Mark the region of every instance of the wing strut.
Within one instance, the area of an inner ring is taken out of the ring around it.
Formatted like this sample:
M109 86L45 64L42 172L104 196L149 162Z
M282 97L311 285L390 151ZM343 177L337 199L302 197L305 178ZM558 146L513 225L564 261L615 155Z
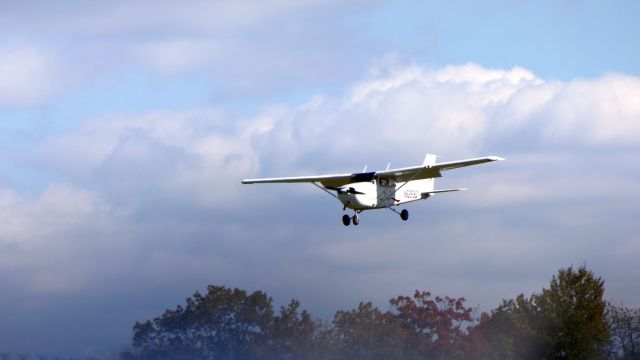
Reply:
M339 198L335 195L325 188L319 185L315 182L312 182L312 184L324 191L333 197L339 200Z
M385 208L399 215L401 215L400 212L399 212L395 209L391 207L387 207Z

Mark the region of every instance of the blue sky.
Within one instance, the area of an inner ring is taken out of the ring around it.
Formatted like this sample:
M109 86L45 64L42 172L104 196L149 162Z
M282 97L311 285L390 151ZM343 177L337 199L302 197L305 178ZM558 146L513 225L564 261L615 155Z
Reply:
M505 298L540 290L560 267L584 263L604 278L609 301L640 307L640 291L629 284L637 284L638 225L640 112L638 3L633 1L352 1L281 1L267 3L259 1L113 2L108 3L27 1L0 6L0 241L0 351L70 356L104 354L130 341L132 323L154 317L210 283L267 291L279 305L297 297L309 311L325 318L367 299L384 308L387 299L419 289L442 295L463 296L486 312ZM411 219L405 224L389 211L364 213L359 228L341 226L341 206L311 186L241 186L241 178L348 171L417 164L428 151L445 160L494 154L508 158L506 162L453 171L437 181L436 187L469 187L467 193L443 195L409 207Z

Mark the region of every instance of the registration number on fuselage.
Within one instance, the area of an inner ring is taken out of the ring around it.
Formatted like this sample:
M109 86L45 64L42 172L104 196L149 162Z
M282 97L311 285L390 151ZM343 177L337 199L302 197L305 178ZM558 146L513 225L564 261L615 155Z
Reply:
M405 197L405 198L412 199L416 199L420 197L420 193L418 190L412 189L405 189L403 193Z

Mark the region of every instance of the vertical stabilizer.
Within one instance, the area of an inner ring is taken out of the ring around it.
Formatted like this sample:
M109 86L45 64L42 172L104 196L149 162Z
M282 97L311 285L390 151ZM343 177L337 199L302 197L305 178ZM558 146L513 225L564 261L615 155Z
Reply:
M422 193L428 192L434 190L434 180L435 179L431 178L429 179L417 180L418 185L419 189ZM427 153L424 159L423 164L423 165L428 167L429 166L434 165L436 162L436 155Z
M423 165L427 166L434 165L436 162L436 155L427 153L424 160Z

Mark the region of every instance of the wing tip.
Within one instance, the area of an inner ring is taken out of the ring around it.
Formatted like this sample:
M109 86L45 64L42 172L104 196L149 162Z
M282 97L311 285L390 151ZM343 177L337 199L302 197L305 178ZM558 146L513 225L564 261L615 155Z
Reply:
M497 156L490 156L487 158L491 161L502 161L506 160L505 158Z

